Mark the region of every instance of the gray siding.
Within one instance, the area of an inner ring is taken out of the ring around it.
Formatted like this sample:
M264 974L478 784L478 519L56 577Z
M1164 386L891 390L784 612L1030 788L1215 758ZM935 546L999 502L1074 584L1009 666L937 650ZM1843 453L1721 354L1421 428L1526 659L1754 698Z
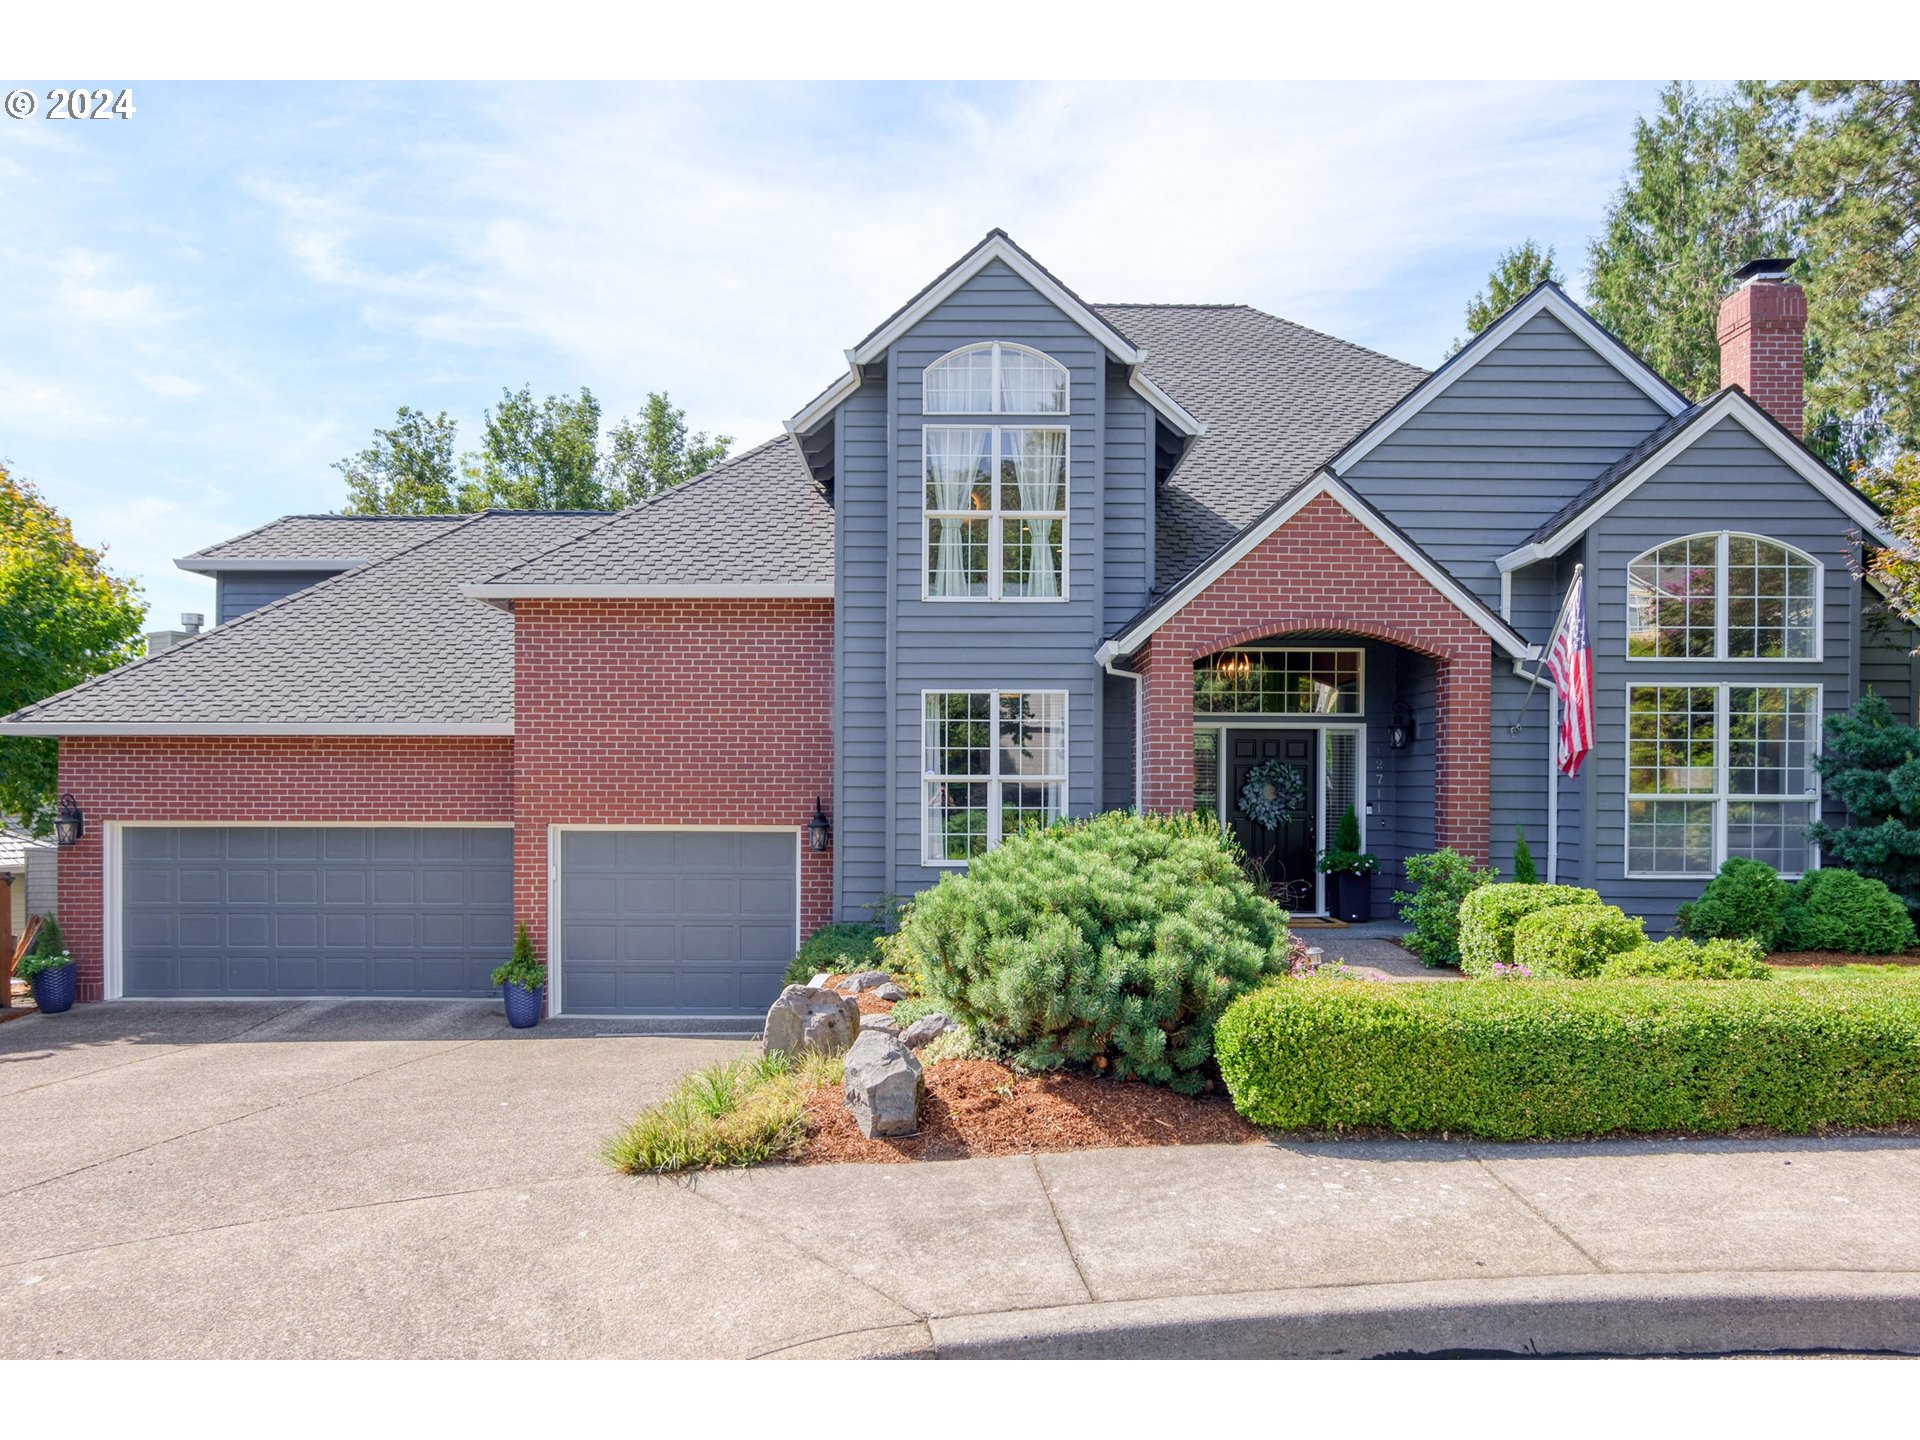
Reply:
M836 917L845 920L865 918L867 907L890 886L885 838L889 831L887 703L889 666L888 507L889 503L887 390L884 382L870 382L839 408L835 430L836 586L835 622L836 724L834 847Z
M1871 691L1889 702L1897 719L1908 724L1914 723L1915 663L1914 648L1920 641L1914 627L1895 618L1870 590L1862 593L1870 603L1862 606L1859 676L1861 693Z
M1135 755L1138 683L1119 676L1103 674L1104 687L1103 700L1104 731L1103 740L1101 796L1098 807L1102 811L1131 808L1136 804L1135 787L1136 772Z
M1855 674L1858 586L1847 565L1850 520L1735 422L1727 419L1693 441L1689 448L1594 525L1586 535L1597 720L1596 744L1589 781L1591 855L1585 881L1658 931L1671 924L1675 906L1698 897L1707 877L1632 879L1625 878L1626 693L1630 684L1782 683L1822 685L1825 714L1843 713L1849 706ZM1823 564L1823 656L1819 661L1679 662L1626 660L1626 567L1639 553L1660 542L1688 534L1729 528L1774 538L1795 546Z
M258 572L231 572L219 576L216 583L216 624L224 623L332 577L337 571L262 571Z
M1148 604L1153 580L1154 448L1154 414L1143 399L1128 386L1123 369L1107 367L1104 466L1103 580L1104 596L1103 634L1112 634Z
M1539 878L1546 881L1556 853L1559 860L1553 874L1562 883L1579 883L1585 776L1570 780L1560 776L1552 761L1556 750L1555 709L1550 681L1546 678L1529 692L1536 662L1515 663L1498 650L1493 657L1492 804L1490 814L1491 862L1504 878L1512 878L1517 831L1523 827ZM1509 618L1521 632L1543 643L1559 613L1579 555L1573 554L1513 574ZM1516 721L1521 726L1518 736L1510 732Z
M1499 602L1498 556L1525 542L1530 533L1666 418L1666 412L1555 318L1542 312L1510 336L1357 463L1344 478L1490 605Z
M57 895L58 849L48 846L28 850L25 859L25 879L24 892L28 915L56 915Z

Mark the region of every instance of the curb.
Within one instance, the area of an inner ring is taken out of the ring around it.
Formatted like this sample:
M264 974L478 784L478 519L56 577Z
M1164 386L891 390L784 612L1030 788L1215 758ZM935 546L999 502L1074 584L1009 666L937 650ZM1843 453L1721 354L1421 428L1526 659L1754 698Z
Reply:
M1659 1356L1822 1352L1920 1354L1920 1274L1867 1272L1698 1272L1675 1274L1603 1274L1340 1287L1112 1302L932 1318L918 1324L823 1337L782 1349L771 1358L1137 1359L1158 1358L1367 1358L1462 1355L1569 1356Z

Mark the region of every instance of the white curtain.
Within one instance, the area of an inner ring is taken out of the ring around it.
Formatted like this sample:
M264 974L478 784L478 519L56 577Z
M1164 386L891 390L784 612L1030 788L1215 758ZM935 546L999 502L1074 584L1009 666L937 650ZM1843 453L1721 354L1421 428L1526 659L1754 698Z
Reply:
M1035 517L1035 512L1053 511L1064 504L1063 479L1067 435L1057 431L1009 432L1008 439L1019 437L1016 474L1020 509L1028 515L1029 559L1027 594L1034 598L1057 598L1060 594L1058 569L1053 552L1051 519Z
M967 513L972 507L973 488L985 467L988 431L970 430L928 430L926 440L929 499L935 511ZM963 596L970 593L964 520L946 519L934 521L936 536L930 592L934 596Z

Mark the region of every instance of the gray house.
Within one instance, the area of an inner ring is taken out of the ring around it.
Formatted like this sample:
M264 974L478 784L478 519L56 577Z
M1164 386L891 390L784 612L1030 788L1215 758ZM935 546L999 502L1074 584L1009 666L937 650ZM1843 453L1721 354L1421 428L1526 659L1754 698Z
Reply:
M1812 768L1822 721L1870 687L1912 713L1911 635L1885 621L1853 560L1884 535L1877 512L1798 441L1805 300L1777 264L1743 271L1720 316L1724 389L1692 404L1551 284L1538 288L1432 373L1242 305L1090 304L996 230L846 352L846 371L769 442L621 515L290 516L179 562L220 582L214 629L0 722L0 731L62 737L62 780L89 818L60 867L62 921L82 970L82 994L478 994L516 916L549 960L554 1011L700 1017L760 1011L804 932L939 881L1025 823L1130 806L1218 813L1296 911L1328 906L1314 858L1349 805L1380 864L1372 898L1384 907L1408 857L1449 845L1507 868L1522 829L1545 877L1588 885L1661 927L1729 855L1758 856L1790 876L1818 863L1803 833L1823 804ZM1576 568L1584 575L1595 681L1594 747L1572 778L1555 764L1559 697L1534 675ZM1240 792L1276 779L1299 800L1277 828L1249 819Z

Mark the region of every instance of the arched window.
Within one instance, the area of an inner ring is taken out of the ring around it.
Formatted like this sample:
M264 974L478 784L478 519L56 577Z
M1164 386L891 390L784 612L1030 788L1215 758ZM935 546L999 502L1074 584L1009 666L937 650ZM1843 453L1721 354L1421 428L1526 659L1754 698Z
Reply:
M1816 660L1820 658L1819 597L1821 565L1801 552L1773 540L1731 531L1681 537L1645 551L1628 566L1628 657L1638 659Z
M1066 368L1037 350L995 341L954 351L929 365L924 372L923 412L929 414L1067 414L1070 375Z

